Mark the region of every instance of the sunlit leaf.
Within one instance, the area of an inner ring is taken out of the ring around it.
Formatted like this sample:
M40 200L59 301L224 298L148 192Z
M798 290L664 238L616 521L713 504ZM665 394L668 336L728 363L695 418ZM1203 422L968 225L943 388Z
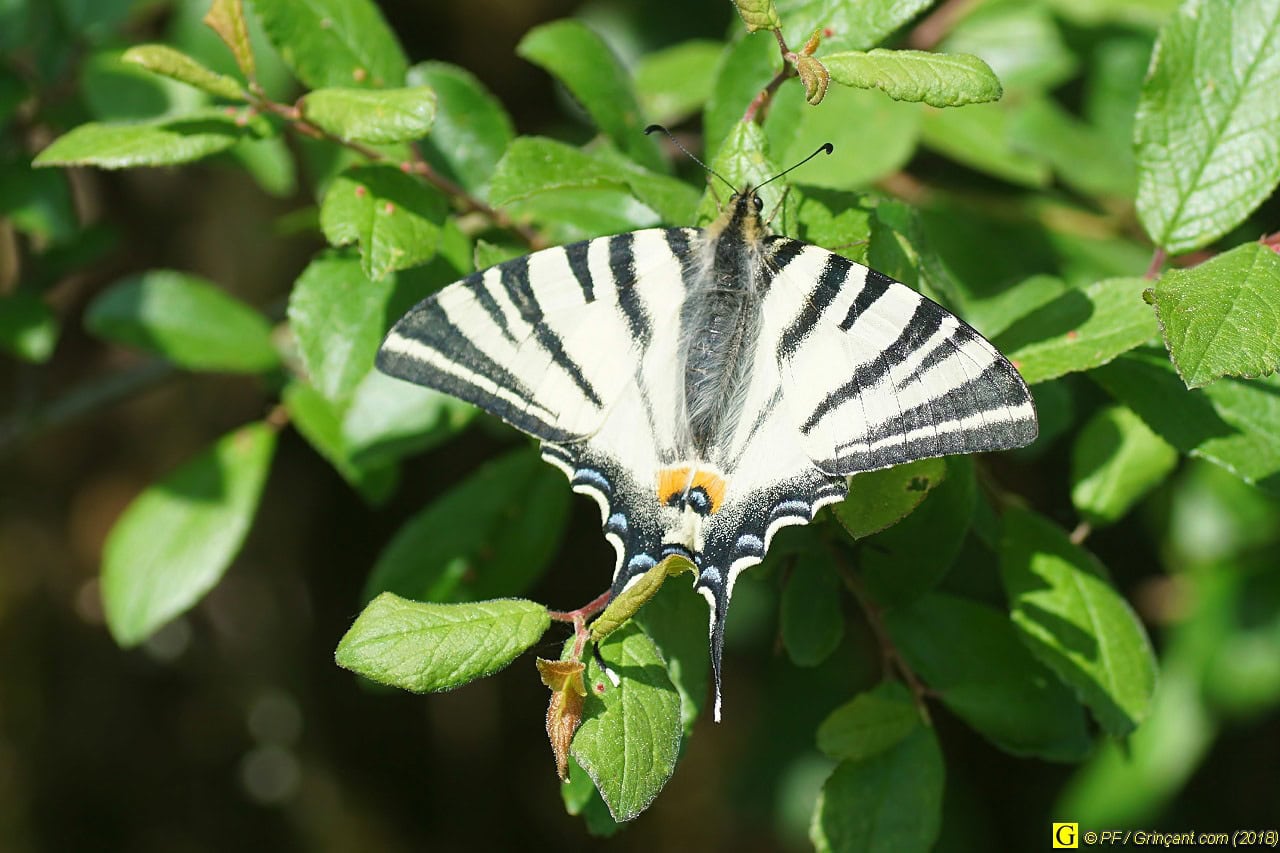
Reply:
M372 680L418 693L449 690L502 669L541 638L551 623L545 606L525 599L503 599L455 604L424 603L405 599L384 592L367 605L339 643L335 656L337 664Z
M173 618L190 608L219 581L242 545L256 511L275 448L276 432L265 424L251 424L225 436L212 447L139 495L118 519L103 548L102 591L107 624L118 644L127 647L137 645Z

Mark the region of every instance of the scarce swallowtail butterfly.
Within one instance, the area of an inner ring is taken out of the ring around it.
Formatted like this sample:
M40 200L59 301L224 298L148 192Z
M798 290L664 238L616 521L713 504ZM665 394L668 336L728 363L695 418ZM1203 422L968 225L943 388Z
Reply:
M943 308L893 279L816 245L767 233L758 186L734 193L718 219L706 228L653 228L541 250L470 275L422 301L392 327L377 356L381 371L471 402L541 441L543 458L565 472L575 491L594 497L601 509L604 533L618 553L611 586L613 597L668 554L681 554L697 566L696 588L710 604L710 642L716 695L715 718L720 719L720 664L727 608L739 573L762 560L774 535L784 526L809 523L819 508L845 498L848 476L923 458L1022 447L1035 439L1038 429L1033 401L1017 370L981 335Z

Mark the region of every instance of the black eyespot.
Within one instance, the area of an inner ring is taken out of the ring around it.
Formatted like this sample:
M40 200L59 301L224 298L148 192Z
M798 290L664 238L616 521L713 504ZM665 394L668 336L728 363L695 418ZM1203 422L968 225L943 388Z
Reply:
M755 196L753 200L754 206L757 212L761 212L763 208L763 200L759 196Z

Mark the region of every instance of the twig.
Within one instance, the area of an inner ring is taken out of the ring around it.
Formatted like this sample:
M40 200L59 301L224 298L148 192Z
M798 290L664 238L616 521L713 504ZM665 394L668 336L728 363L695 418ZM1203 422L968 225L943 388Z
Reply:
M548 615L553 621L566 622L572 623L580 619L584 620L602 611L608 604L612 595L612 591L606 591L587 604L574 610L566 611L549 611Z
M271 100L256 91L253 96L252 107L279 116L298 132L316 139L324 140L345 147L374 163L390 163L423 178L449 196L463 213L477 212L489 218L496 226L515 232L534 250L545 248L548 244L539 232L527 225L515 222L508 214L491 206L468 192L462 187L431 168L416 145L412 147L413 159L405 163L397 163L379 151L358 141L348 140L327 131L306 119L297 105L282 104Z
M1150 263L1144 275L1145 280L1153 280L1159 277L1160 272L1168 256L1165 250L1161 247L1157 247L1154 252Z
M1082 545L1092 532L1092 526L1087 520L1081 520L1068 536L1071 543L1078 546Z
M897 647L884 624L881 608L870 596L854 571L842 561L841 555L837 553L837 560L843 582L858 603L880 647L886 672L896 672L909 689L919 712L927 724L931 722L926 700L932 693L914 672Z
M499 227L516 232L532 250L546 248L548 243L540 233L526 224L516 222L505 212L491 206L477 197L471 195L462 187L436 171L427 162L415 142L411 147L414 155L409 167L412 172L421 176L454 199L463 213L475 212L484 215Z
M796 70L788 60L792 53L788 47L780 29L772 30L778 43L783 62L782 68L755 97L748 106L742 118L743 122L763 122L768 103L777 90L785 80L798 75Z
M954 26L970 9L974 4L974 0L947 0L912 30L907 38L908 47L918 50L931 50L944 39Z
M64 425L93 412L156 386L179 373L173 365L163 360L151 360L113 375L80 385L42 408L26 415L15 415L0 425L0 456L13 451L35 432Z

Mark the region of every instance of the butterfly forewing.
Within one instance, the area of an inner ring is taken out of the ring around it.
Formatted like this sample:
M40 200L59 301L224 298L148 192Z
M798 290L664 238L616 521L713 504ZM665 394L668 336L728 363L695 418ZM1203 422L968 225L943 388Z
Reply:
M780 270L766 299L766 311L792 318L778 346L786 405L800 440L816 467L833 474L853 474L937 455L997 450L1023 446L1036 438L1037 424L1033 402L1017 371L980 335L949 312L904 285L817 246L805 245L796 262ZM803 271L817 267L842 269L838 295L823 294L819 281ZM775 245L786 238L771 238Z

